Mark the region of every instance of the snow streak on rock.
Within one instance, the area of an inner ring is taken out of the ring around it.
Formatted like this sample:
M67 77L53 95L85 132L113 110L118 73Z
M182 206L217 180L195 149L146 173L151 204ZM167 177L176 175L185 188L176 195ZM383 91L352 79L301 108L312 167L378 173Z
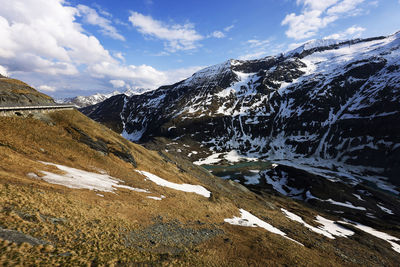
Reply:
M263 221L262 220L243 209L240 209L241 217L234 217L230 219L224 219L224 221L230 224L248 227L259 227L263 228L268 231L282 236L302 246L304 246L302 244L286 236L286 234L280 230L269 224Z

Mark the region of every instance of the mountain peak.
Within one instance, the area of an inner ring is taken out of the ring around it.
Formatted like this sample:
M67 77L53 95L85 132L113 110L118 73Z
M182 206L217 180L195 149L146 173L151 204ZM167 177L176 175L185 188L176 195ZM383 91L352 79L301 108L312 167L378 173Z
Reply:
M294 49L286 53L286 55L291 55L300 54L305 51L310 50L314 48L321 47L327 47L332 45L336 45L345 42L344 40L330 39L314 39L306 42Z
M205 68L195 73L190 77L183 81L182 85L181 86L195 85L200 86L200 85L204 86L207 81L214 80L219 80L223 79L224 76L228 75L232 72L231 68L233 60L228 60L219 64L213 65Z

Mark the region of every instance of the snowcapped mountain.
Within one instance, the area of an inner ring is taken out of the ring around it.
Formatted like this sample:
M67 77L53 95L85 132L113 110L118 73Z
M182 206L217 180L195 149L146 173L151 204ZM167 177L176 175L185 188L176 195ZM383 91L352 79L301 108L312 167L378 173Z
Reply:
M287 53L255 60L229 60L221 64L205 68L184 81L142 94L129 97L124 95L116 96L82 111L94 119L109 125L112 120L115 129L132 141L148 142L160 137L183 142L189 147L187 151L196 150L201 153L190 153L189 158L193 161L210 156L235 150L242 154L254 156L301 169L334 180L347 180L351 185L367 180L379 188L398 194L396 186L400 185L400 89L400 32L390 36L346 41L313 41ZM113 108L112 117L104 115L109 113Z
M141 94L145 92L149 91L149 89L139 88L141 89L134 89L136 90L128 89L123 92L117 91L117 90L111 93L105 94L96 93L96 94L88 96L79 96L57 100L58 103L69 103L74 104L79 107L85 107L97 104L113 96L123 94L129 96L131 96L137 94Z

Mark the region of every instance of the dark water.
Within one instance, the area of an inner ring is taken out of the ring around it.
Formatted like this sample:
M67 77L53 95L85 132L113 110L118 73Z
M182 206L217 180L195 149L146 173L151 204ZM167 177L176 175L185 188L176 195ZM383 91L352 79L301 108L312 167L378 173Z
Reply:
M242 181L244 176L254 176L259 174L251 171L252 170L263 171L261 170L271 169L272 163L268 161L259 161L243 162L239 162L235 164L229 165L201 165L203 167L211 172L215 175L222 178L227 179L233 179L231 180L237 179Z

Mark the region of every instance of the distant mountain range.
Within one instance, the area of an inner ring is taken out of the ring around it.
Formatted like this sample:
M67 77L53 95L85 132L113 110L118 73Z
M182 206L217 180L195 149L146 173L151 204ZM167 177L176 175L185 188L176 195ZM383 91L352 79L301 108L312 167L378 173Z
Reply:
M150 89L147 89L142 88L138 89L134 89L136 90L128 89L124 92L116 91L111 92L113 93L103 94L97 93L93 95L87 96L79 96L61 99L57 99L56 102L59 103L65 104L69 103L70 104L74 104L79 107L84 107L97 104L113 96L122 94L127 96L131 96L137 94L141 94L145 92L150 91Z

